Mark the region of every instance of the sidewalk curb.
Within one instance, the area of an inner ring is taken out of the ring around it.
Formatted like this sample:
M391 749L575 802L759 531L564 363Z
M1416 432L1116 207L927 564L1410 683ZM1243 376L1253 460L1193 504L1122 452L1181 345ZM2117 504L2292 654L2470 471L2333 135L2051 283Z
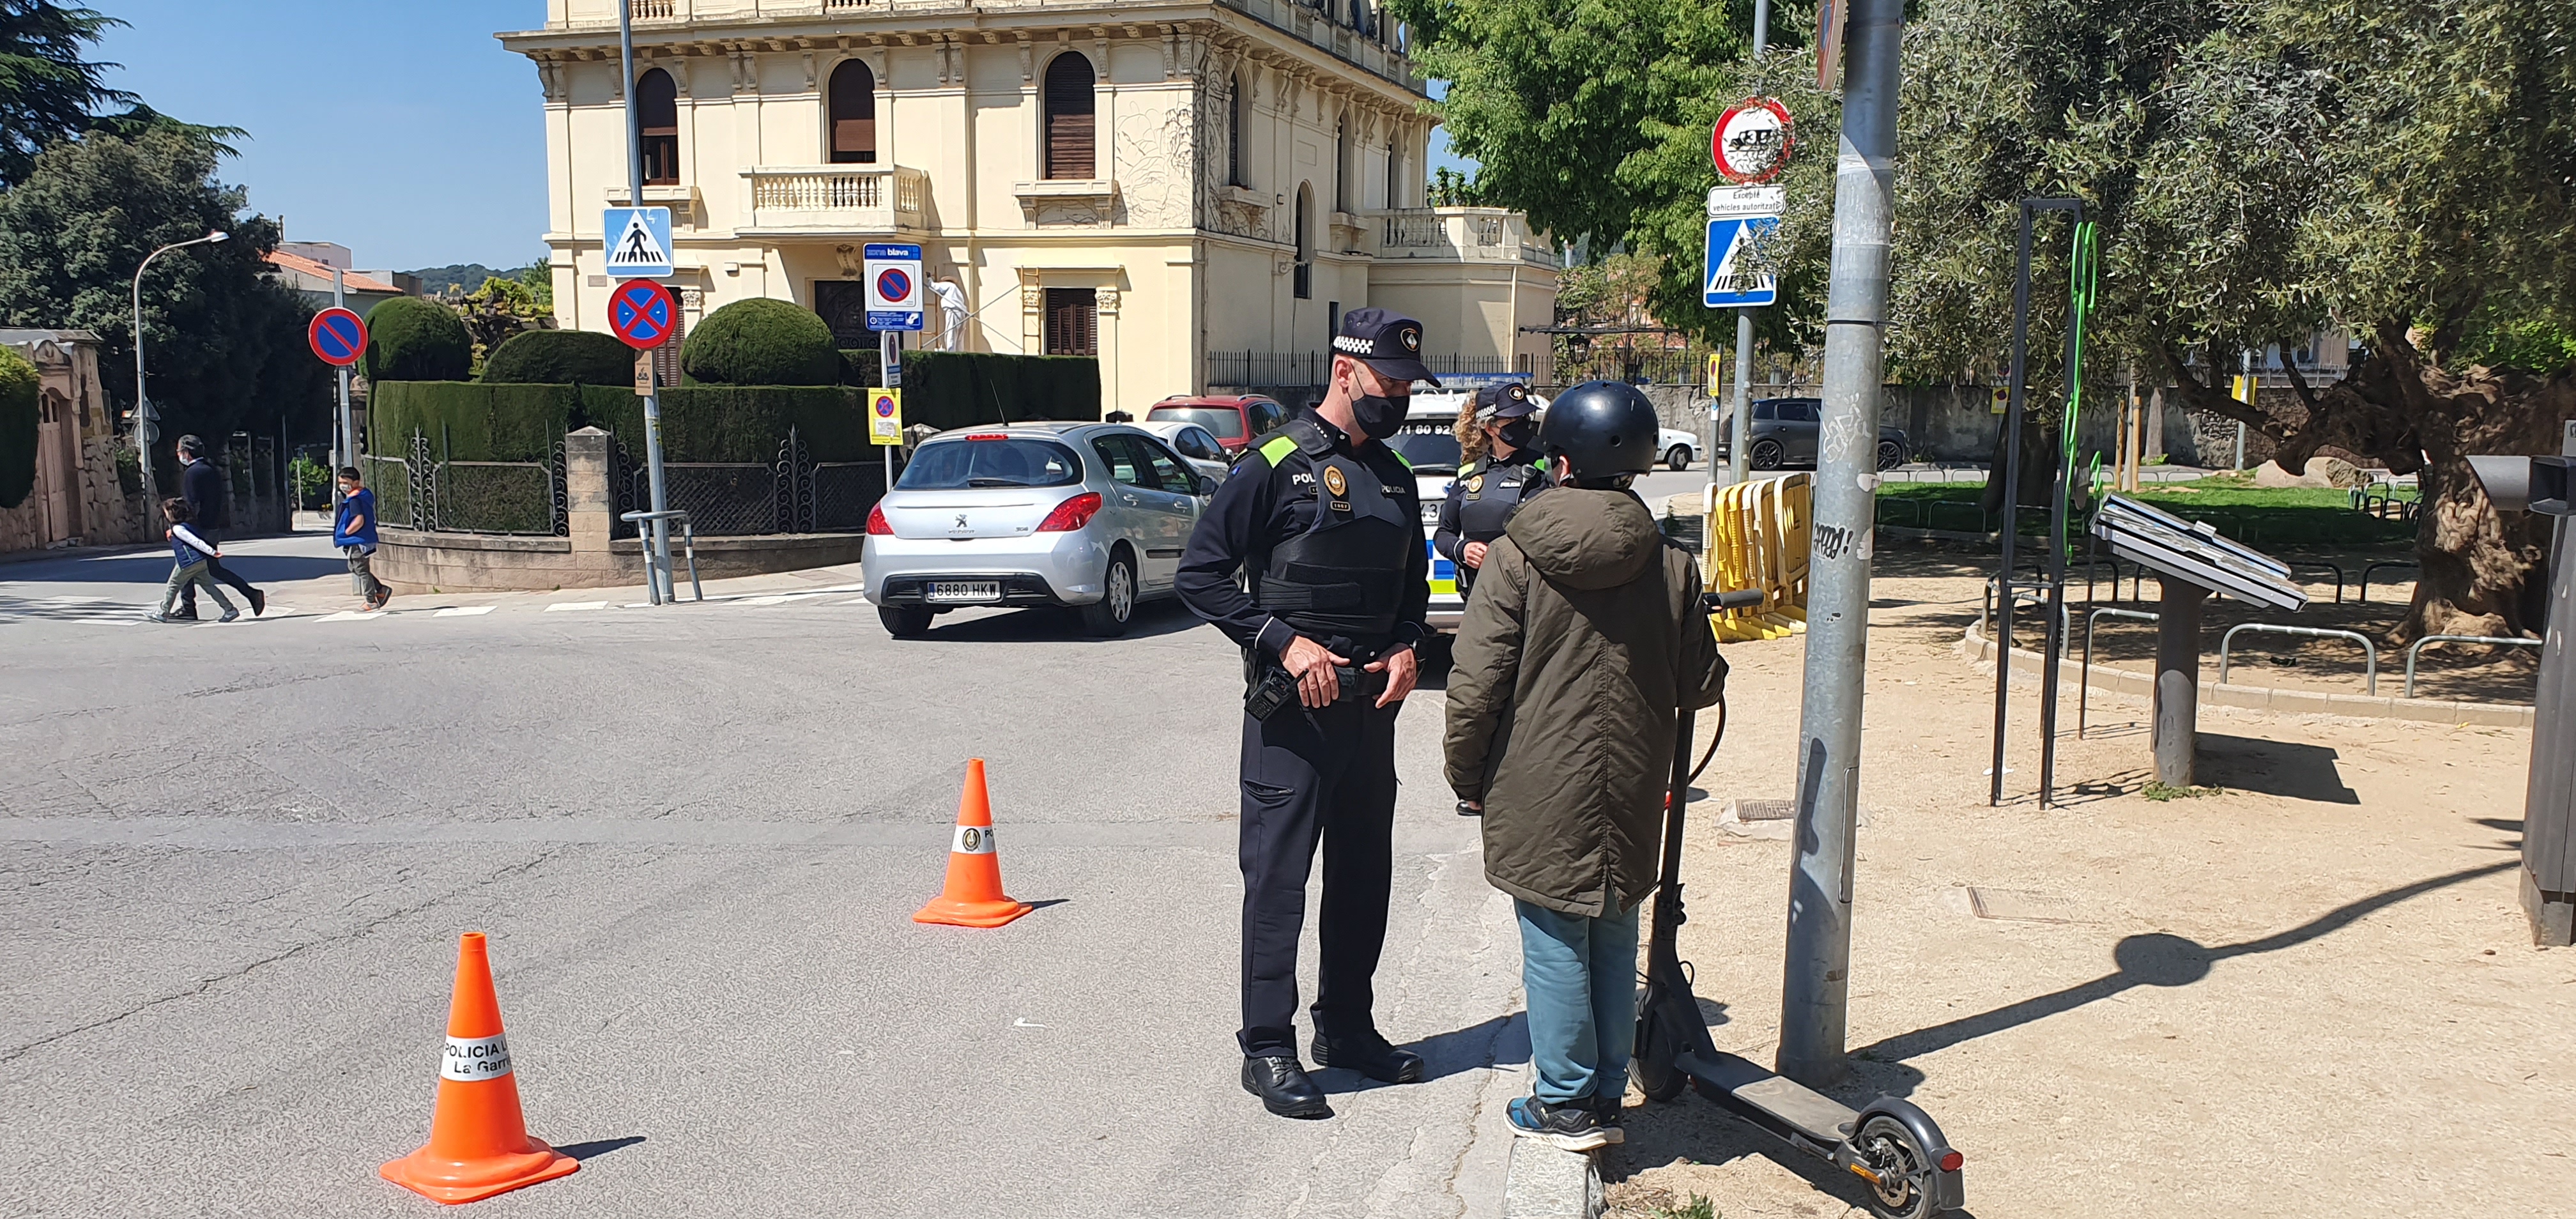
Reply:
M1598 1219L1606 1208L1601 1175L1595 1155L1566 1151L1527 1138L1513 1138L1504 1193L1503 1219Z

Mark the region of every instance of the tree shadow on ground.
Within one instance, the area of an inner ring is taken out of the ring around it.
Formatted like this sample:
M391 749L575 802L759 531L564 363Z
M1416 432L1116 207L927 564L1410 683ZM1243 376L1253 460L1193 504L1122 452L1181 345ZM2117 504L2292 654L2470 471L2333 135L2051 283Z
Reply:
M1902 1062L2081 1007L2140 986L2177 987L2195 984L2206 978L2215 963L2235 957L2269 953L2318 939L2380 910L2426 893L2517 867L2518 859L2456 871L2405 885L2340 906L2301 925L2258 939L2211 947L2164 931L2124 937L2114 948L2115 971L2100 978L1981 1013L1879 1041L1853 1052L1854 1058L1887 1063Z
M934 619L930 631L911 643L1076 643L1142 639L1182 633L1202 625L1202 620L1174 599L1141 602L1134 611L1126 631L1112 640L1097 639L1086 634L1072 611L1054 607L1035 607L983 613L968 617L945 615Z

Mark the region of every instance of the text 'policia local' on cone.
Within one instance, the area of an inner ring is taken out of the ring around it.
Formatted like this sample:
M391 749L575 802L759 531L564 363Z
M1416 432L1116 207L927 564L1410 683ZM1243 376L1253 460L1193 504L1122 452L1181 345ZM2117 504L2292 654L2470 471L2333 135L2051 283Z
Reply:
M380 1176L442 1203L468 1203L577 1171L581 1163L527 1134L490 971L485 935L471 931L462 936L429 1142L422 1149L380 1167Z
M970 759L963 791L943 891L913 916L915 922L985 928L1000 927L1029 912L1033 908L1008 897L1003 889L993 835L983 759Z

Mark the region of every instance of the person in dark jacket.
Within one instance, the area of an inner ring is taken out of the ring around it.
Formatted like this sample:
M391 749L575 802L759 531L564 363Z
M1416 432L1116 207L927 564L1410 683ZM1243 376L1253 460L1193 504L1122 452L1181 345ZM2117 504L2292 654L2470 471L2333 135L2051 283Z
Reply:
M1552 485L1533 448L1539 404L1521 384L1480 388L1464 410L1457 429L1464 460L1439 511L1434 549L1457 566L1456 584L1462 596L1472 594L1472 584L1492 541L1500 536L1512 514L1532 496Z
M1659 428L1651 405L1630 385L1596 382L1570 389L1551 403L1536 442L1558 484L1520 510L1491 549L1462 621L1447 697L1446 776L1462 801L1482 807L1485 870L1489 883L1513 896L1520 926L1534 1079L1533 1095L1513 1101L1508 1114L1516 1132L1577 1151L1622 1141L1618 1115L1633 1047L1639 911L1657 881L1663 810L1680 709L1707 707L1721 695L1726 668L1701 603L1702 581L1690 552L1662 536L1652 515L1627 487L1653 463Z
M229 523L220 470L206 458L204 442L194 435L183 435L176 443L176 451L183 464L181 491L190 513L190 523L197 536L219 547L221 529ZM226 568L220 555L206 556L208 578L229 585L244 595L255 617L264 612L265 594L242 577ZM183 586L179 607L171 616L178 620L196 620L197 580Z

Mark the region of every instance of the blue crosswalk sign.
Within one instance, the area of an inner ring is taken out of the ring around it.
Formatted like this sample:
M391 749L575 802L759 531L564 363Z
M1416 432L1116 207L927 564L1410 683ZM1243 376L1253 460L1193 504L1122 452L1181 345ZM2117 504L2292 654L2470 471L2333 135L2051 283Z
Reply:
M1714 308L1771 306L1777 302L1777 283L1775 275L1752 272L1751 245L1778 228L1777 216L1751 216L1708 220L1703 299L1705 306Z

